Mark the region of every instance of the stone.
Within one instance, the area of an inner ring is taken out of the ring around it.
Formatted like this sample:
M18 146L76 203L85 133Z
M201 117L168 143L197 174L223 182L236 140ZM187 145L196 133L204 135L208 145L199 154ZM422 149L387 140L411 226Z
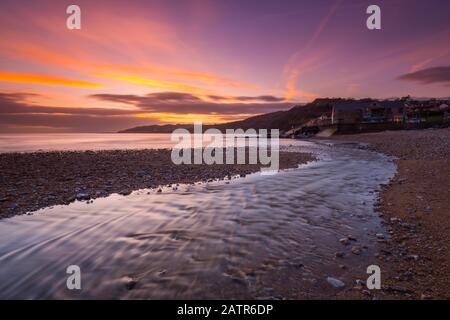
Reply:
M88 200L92 197L87 193L80 192L76 194L76 199L80 201L84 200Z
M130 279L126 284L127 291L128 290L130 290L134 289L135 285L136 287L137 282L136 280Z
M415 261L419 260L419 256L417 255L409 255L408 254L407 259L411 260L415 260Z
M125 190L121 190L119 193L120 195L127 196L127 195L131 194L132 191L128 189L123 189Z
M342 281L336 278L332 277L327 277L327 282L330 284L334 287L340 289L345 287L345 283Z
M165 269L161 270L158 272L159 277L160 276L162 276L166 274L167 272L167 270Z
M386 291L402 293L413 293L412 291L406 288L398 286L389 286L383 289L387 290Z
M425 294L423 292L421 295L421 300L428 300L433 299L433 297Z
M364 281L363 281L359 279L357 279L356 281L355 279L355 284L354 288L359 290L363 289L365 284Z
M296 259L295 260L289 261L287 261L287 263L288 265L293 267L299 269L305 266L304 265L301 261L300 261Z
M362 251L361 247L357 246L354 246L351 248L351 252L356 255L360 255L362 252Z
M259 296L254 298L256 299L254 300L280 300L280 299L274 296Z
M262 291L266 293L269 293L270 294L274 292L274 289L270 287L265 287L261 289L263 290Z

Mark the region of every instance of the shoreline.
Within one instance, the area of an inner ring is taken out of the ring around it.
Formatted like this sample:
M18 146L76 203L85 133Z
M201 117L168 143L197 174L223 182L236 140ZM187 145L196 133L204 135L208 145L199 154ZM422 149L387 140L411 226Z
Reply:
M335 136L331 140L355 142L367 144L367 148L387 155L396 157L397 173L379 194L379 203L376 209L390 234L390 238L380 242L380 249L378 260L382 275L382 289L373 293L356 288L346 290L341 294L343 299L379 298L384 299L449 299L448 286L450 282L450 218L448 190L450 190L450 128L444 129L396 131Z
M181 284L198 276L204 284L216 279L221 282L219 286L202 286L181 291L186 295L180 296L174 292L164 297L194 297L190 294L198 289L205 298L221 297L248 299L335 299L341 291L340 280L348 287L373 260L377 247L375 233L383 231L372 209L379 183L373 173L378 172L386 184L395 167L382 155L346 147L338 148L326 144L298 150L314 152L320 160L314 162L300 170L288 170L273 177L263 178L258 175L244 179L219 182L220 188L204 186L180 188L180 192L164 191L158 196L155 189L125 197L115 195L88 205L80 202L68 207L56 207L34 217L14 220L2 224L4 235L11 234L12 242L28 237L27 221L36 222L35 226L40 226L33 236L41 235L43 239L52 239L61 233L102 222L102 227L85 234L70 236L70 243L79 250L80 264L84 261L95 267L91 254L84 254L83 250L99 252L96 261L106 261L112 255L124 260L127 254L133 254L132 246L174 249L180 245L184 250L168 251L161 257L158 249L142 256L141 263L147 267L149 261L160 261L152 267L154 275L159 277L158 270L168 270L167 275ZM132 267L120 269L120 264L111 263L110 267L117 268L120 276L119 289L126 289L125 295L131 297L145 296L159 298L163 297L143 290L153 278L141 279ZM43 260L60 261L56 247L61 248L68 239L53 243ZM170 267L182 264L184 254L187 259L186 267L192 267L190 279L184 278L187 270ZM40 264L40 258L30 254L27 266L32 268L35 263ZM95 250L86 239L98 239L94 243L103 243L102 239L110 239ZM128 279L136 280L138 290L127 288ZM18 257L16 261L11 260L8 269L22 262L25 257ZM202 272L209 266L215 271L208 276L208 272ZM115 225L115 215L125 218ZM193 265L189 263L192 256L199 257ZM223 265L223 258L234 263ZM37 283L46 278L44 274L37 279ZM199 269L197 263L208 263ZM348 237L347 243L342 242L343 237ZM104 276L99 274L97 280ZM175 240L171 236L175 232Z
M382 187L375 209L390 236L384 239L378 239L378 253L375 257L375 263L381 267L382 277L382 290L365 290L361 283L351 284L336 294L336 299L449 299L448 286L450 278L450 218L448 209L450 201L446 196L450 187L450 129L395 131L338 136L324 139L364 144L364 148L395 157L397 172L390 182ZM126 195L135 190L169 185L186 184L230 179L259 171L261 165L174 165L170 158L171 151L166 149L75 151L20 153L0 153L0 219L35 211L50 206L68 204L76 200L87 201L116 193ZM302 164L316 159L310 153L280 152L280 169L294 168ZM361 273L360 280L368 277Z
M175 184L188 184L218 180L231 179L236 176L243 176L260 170L261 165L257 164L231 165L224 164L204 165L174 165L171 160L171 149L131 149L129 150L76 151L60 151L24 153L0 153L0 162L0 219L28 213L47 207L57 205L66 205L77 200L82 201L87 201L117 193L123 195L127 195L136 190ZM295 168L299 165L316 159L311 154L294 152L280 152L279 169Z

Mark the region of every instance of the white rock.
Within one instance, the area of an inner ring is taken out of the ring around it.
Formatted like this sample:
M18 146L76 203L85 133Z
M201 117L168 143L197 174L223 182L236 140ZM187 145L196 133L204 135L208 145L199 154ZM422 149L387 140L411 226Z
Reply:
M331 277L327 277L327 282L329 283L336 288L341 288L345 287L345 283L338 279Z

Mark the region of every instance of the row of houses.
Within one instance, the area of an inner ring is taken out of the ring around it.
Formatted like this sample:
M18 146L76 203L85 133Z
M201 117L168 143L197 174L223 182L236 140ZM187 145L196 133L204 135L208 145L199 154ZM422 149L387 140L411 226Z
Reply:
M330 107L331 112L327 112L297 127L293 127L287 134L289 136L309 136L326 131L342 133L370 132L375 131L403 129L424 128L439 126L446 126L450 125L450 114L449 101L438 101L434 100L424 101L413 101L409 99L387 100L376 100L370 99L354 100L337 98L335 99L318 99L313 103L317 105L326 105Z
M357 100L355 101L340 102L333 105L331 117L330 121L332 125L339 124L372 123L416 123L434 121L438 122L448 120L450 110L448 104L444 103L438 104L417 104L402 100L397 100L393 101L389 100L382 101L370 100Z

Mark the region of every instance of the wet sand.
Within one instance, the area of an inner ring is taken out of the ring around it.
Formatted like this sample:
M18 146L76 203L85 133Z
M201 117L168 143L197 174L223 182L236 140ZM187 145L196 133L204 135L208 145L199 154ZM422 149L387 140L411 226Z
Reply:
M15 153L0 153L0 219L33 211L50 206L68 204L77 200L88 201L115 193L127 195L135 190L155 187L171 184L182 184L243 176L260 170L261 165L174 165L171 160L171 151L167 149L148 149L144 150L69 151L53 152ZM310 154L286 152L280 152L280 169L293 168L314 159Z
M386 132L340 136L333 139L369 143L368 148L397 157L398 172L393 180L381 192L378 211L391 233L391 239L380 241L381 248L378 261L382 271L382 292L364 292L359 289L348 290L342 294L342 298L378 297L384 299L450 299L450 293L450 181L450 128L426 130Z

